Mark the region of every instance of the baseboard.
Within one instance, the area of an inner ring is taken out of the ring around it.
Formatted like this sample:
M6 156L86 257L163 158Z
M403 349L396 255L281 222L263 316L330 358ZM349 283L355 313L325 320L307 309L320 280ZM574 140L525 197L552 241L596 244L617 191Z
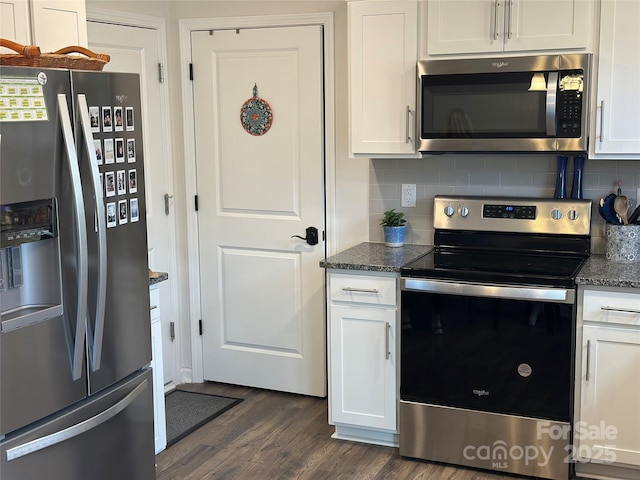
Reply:
M392 432L373 430L362 428L336 424L334 433L331 438L343 440L392 447L397 448L399 444L399 439L398 435Z
M640 476L640 467L632 467L628 468L614 464L604 464L585 462L577 462L575 466L575 476L579 479L608 480L637 480Z

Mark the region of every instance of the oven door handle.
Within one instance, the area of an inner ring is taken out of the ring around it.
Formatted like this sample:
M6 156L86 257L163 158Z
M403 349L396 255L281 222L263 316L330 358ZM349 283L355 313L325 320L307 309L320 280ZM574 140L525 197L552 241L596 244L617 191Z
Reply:
M456 282L410 278L403 278L401 280L401 290L408 291L429 292L465 296L488 297L532 301L542 301L560 303L573 304L575 299L575 291L563 288L522 286L513 286Z

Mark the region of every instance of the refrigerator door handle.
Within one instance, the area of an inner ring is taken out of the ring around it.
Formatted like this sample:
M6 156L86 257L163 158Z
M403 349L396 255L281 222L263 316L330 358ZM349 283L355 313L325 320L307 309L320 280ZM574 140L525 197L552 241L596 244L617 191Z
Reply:
M98 270L95 320L93 324L89 321L89 351L91 368L94 372L100 369L105 312L107 276L107 255L106 222L104 202L100 177L90 124L90 120L87 101L84 94L77 95L80 121L86 153L83 157L87 159L91 173L91 184L94 195L97 221L98 253Z
M61 443L93 429L104 423L117 415L125 409L139 397L148 387L146 378L121 400L107 409L96 415L83 421L52 434L47 435L6 450L6 461L8 462L36 452L45 448Z
M81 378L83 366L86 329L88 274L88 255L84 203L78 162L66 94L58 94L58 108L61 124L65 149L71 178L71 184L75 215L75 230L78 248L77 266L78 284L77 313L75 335L75 340L71 343L74 349L71 353L72 375L73 381Z

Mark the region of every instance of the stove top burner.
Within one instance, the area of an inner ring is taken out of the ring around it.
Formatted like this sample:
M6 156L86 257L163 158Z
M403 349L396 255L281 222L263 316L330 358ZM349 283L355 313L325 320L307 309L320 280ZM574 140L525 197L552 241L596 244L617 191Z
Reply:
M591 200L566 200L550 199L489 197L435 196L434 203L435 250L402 268L401 275L406 277L442 279L499 284L556 286L574 288L575 278L590 252L590 222Z
M401 275L405 277L432 278L465 281L480 281L484 283L524 284L569 287L574 287L575 277L586 259L581 257L543 255L495 252L470 252L456 249L443 251L437 248L436 249L402 268Z

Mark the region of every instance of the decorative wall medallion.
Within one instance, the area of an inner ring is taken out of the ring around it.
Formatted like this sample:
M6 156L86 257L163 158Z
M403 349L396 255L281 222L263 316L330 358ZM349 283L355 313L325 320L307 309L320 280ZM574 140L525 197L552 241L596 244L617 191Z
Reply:
M273 116L270 105L264 100L258 97L258 93L257 84L254 84L253 91L253 97L246 101L241 108L240 117L242 125L246 132L252 135L259 136L264 135L270 128L272 124Z

